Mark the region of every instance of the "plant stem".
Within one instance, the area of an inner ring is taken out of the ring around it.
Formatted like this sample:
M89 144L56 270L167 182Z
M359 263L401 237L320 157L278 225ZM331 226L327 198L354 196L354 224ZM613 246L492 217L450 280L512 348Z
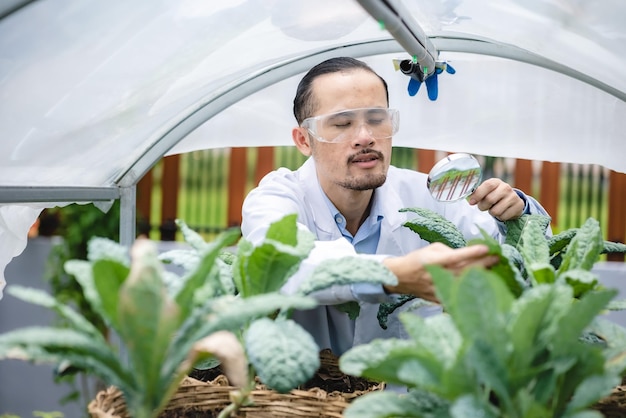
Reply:
M250 381L248 385L244 387L239 391L235 391L231 392L230 396L231 400L231 404L225 407L219 414L217 418L229 418L232 414L237 412L242 405L248 405L252 403L251 394L255 386L254 381Z
M132 403L132 401L127 404L127 408L129 415L133 418L157 418L161 410L154 408L154 405L151 405L147 400L143 399L139 402Z

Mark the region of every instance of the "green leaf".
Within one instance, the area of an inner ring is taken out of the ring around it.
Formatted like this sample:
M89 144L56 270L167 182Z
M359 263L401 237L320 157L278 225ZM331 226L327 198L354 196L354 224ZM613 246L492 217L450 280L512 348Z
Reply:
M377 381L384 381L390 384L395 384L410 387L422 387L437 388L441 383L439 379L443 370L442 366L433 355L423 350L418 346L409 341L393 339L377 339L366 345L352 347L340 357L340 369L348 375L365 377Z
M188 226L183 220L177 219L174 221L181 231L181 232L186 243L190 245L196 252L200 253L204 253L209 245L200 234L188 227Z
M107 260L119 263L124 266L128 267L130 263L128 251L128 248L111 239L99 237L91 237L87 244L87 259L93 263L99 260Z
M360 312L360 306L358 302L354 301L342 303L341 304L333 305L338 311L343 312L347 314L351 320L355 320L359 316Z
M128 267L118 262L102 259L93 263L92 269L94 286L99 296L101 303L103 318L109 324L116 330L120 330L120 325L118 321L117 309L119 304L119 292L130 271Z
M621 379L618 373L613 374L597 375L590 376L583 380L581 384L577 386L573 396L567 405L566 412L568 414L572 414L590 406L606 396L610 395L612 390L621 383Z
M546 226L542 222L538 222L533 218L528 218L521 233L520 240L518 244L518 248L527 265L535 263L542 265L549 264L550 258L549 247L545 235L545 230Z
M212 312L209 325L214 331L221 330L225 330L236 331L248 322L256 318L269 315L279 311L288 311L293 309L306 310L312 309L318 305L317 301L313 298L308 296L288 295L277 293L272 293L257 295L248 298L234 297L224 297L217 300L212 305Z
M245 346L250 362L255 369L261 381L270 388L284 394L305 383L313 376L320 366L319 352L320 350L310 334L294 321L290 320L280 320L274 321L267 318L261 318L251 323L244 336Z
M382 263L369 259L349 256L344 258L324 260L320 263L307 278L303 280L298 289L299 293L306 295L336 285L343 285L361 283L366 283L386 285L397 285L397 277L387 268Z
M316 300L310 297L302 296L291 296L274 293L254 296L244 299L238 296L227 295L216 298L200 309L195 310L193 314L182 324L172 342L169 357L165 360L161 373L163 381L160 386L167 387L173 375L179 372L179 367L186 357L193 343L217 331L226 330L237 333L255 319L272 314L281 309L285 310L298 309L306 310L314 308L317 304Z
M161 276L162 272L162 265L158 262L156 247L151 241L137 240L132 249L133 254L130 275L120 289L118 312L119 332L121 337L124 342L140 388L153 405L159 405L163 387L159 388L161 366L165 361L170 343L180 323L180 309L168 296Z
M572 228L561 232L548 238L548 242L549 250L550 254L553 255L565 249L569 244L572 239L578 232L580 228Z
M443 243L452 248L460 248L467 245L466 241L463 235L456 225L436 212L425 208L402 208L399 212L410 212L417 213L418 217L403 224L403 225L419 235L421 239L431 243L438 242Z
M598 411L588 410L584 410L586 411L575 412L577 413L567 414L562 417L564 418L606 418L603 414Z
M613 300L607 305L607 309L610 310L617 311L626 310L626 299L618 299L614 300Z
M541 285L537 287L545 286L551 292L550 296L550 303L546 312L542 326L539 331L539 335L536 341L537 347L552 347L554 340L562 344L564 340L560 336L560 329L561 321L567 321L568 315L571 314L570 310L573 300L573 295L571 287L560 283L555 283L550 285ZM571 339L568 344L572 342Z
M566 353L572 344L576 342L586 327L590 325L596 316L598 316L605 308L610 300L616 295L617 291L612 289L610 290L597 290L584 294L577 302L569 304L569 314L559 318L557 327L560 338L559 339L560 344L553 347L555 354Z
M399 308L408 303L412 301L418 299L414 296L409 294L404 294L398 296L395 301L391 302L386 302L379 304L377 315L378 323L382 329L387 329L387 324L389 316L395 311Z
M82 288L85 299L94 311L104 318L106 318L100 297L95 285L92 270L92 265L90 262L82 260L69 260L64 263L64 269L66 273L73 275Z
M481 228L480 231L484 238L475 238L469 241L467 246L479 244L486 245L489 249L488 254L499 256L499 261L488 269L499 276L504 281L511 292L517 297L520 295L526 286L519 270L515 264L515 258L519 253L515 247L507 244L501 244ZM513 259L508 259L510 255Z
M237 289L242 296L246 297L280 290L287 281L289 277L293 275L298 268L302 260L308 256L314 246L314 236L309 232L298 228L295 215L288 215L271 224L263 242L256 247L246 240L241 240L238 246L237 259L234 265L234 279Z
M282 219L271 224L266 233L265 240L267 242L279 243L276 246L292 247L296 249L296 253L308 255L314 247L316 238L313 233L306 229L298 229L297 216L294 214L284 216Z
M596 275L589 271L581 269L571 269L562 273L559 278L572 287L574 292L574 297L578 298L584 294L594 289L598 286L598 279Z
M216 262L219 271L218 275L219 287L218 295L231 295L236 294L237 291L233 279L233 263L235 262L236 256L228 251L222 251ZM198 300L195 296L193 300Z
M506 365L508 358L506 351L494 346L486 339L477 338L470 346L467 356L468 363L476 375L480 386L491 389L496 394L498 401L504 411L513 411L513 406L511 397L509 390L514 388L509 388L509 377Z
M490 235L483 229L479 227L480 232L483 238L475 238L471 239L467 242L467 246L479 244L488 246L488 254L500 255L502 254L501 247L500 243L496 239Z
M362 376L366 369L377 367L390 355L391 351L398 348L403 349L407 348L412 350L413 344L409 341L394 339L376 339L370 343L363 345L354 346L344 353L339 360L339 368L346 374L354 376Z
M389 418L398 417L415 418L434 417L434 415L425 415L437 410L435 406L430 407L421 405L412 398L412 397L391 392L371 392L357 398L343 411L343 418ZM447 406L442 400L442 404L439 408L445 412Z
M197 251L188 249L173 249L159 254L159 259L165 264L170 264L180 266L182 267L183 271L187 273L197 269L200 260L200 256Z
M518 218L505 221L506 232L505 243L513 246L514 247L518 247L522 239L523 232L529 222L539 226L541 231L546 231L550 224L551 218L547 216L538 214L525 214Z
M297 214L290 214L285 216L281 219L271 224L268 229L265 236L266 240L272 240L290 246L295 247L298 243L298 229L296 224L297 218Z
M416 411L420 411L427 418L444 418L449 417L449 409L451 405L451 402L443 398L432 392L420 389L411 389L404 397L412 402Z
M450 409L450 418L500 418L495 408L486 401L478 398L474 395L465 395L455 400Z
M193 343L219 330L226 330L238 333L242 327L246 326L254 319L272 314L279 310L286 310L297 309L306 310L314 308L317 304L316 300L307 296L292 296L275 293L271 293L243 298L237 296L227 295L216 298L208 303L201 309L196 310L193 315L186 319L179 329L172 343L171 352L163 369L163 375L168 376L174 373L187 354Z
M400 319L406 331L414 342L422 349L427 351L437 358L444 368L450 368L457 359L462 346L462 338L455 326L449 315L436 315L424 319L418 315L409 312L400 314Z
M455 324L462 335L469 340L473 340L477 337L487 337L494 346L503 349L507 338L505 332L506 316L514 299L512 294L498 276L486 270L479 268L469 268L456 280L456 306L449 306L444 303L444 307L452 316ZM439 282L439 277L432 277L437 286Z
M513 303L507 327L511 343L511 347L510 370L516 372L528 370L532 366L538 352L545 350L545 345L541 345L538 340L541 332L545 327L550 318L546 316L549 311L549 307L553 299L553 287L546 285L532 288L525 292L523 296L518 299Z
M458 285L456 278L451 271L440 266L434 265L428 265L424 268L430 273L435 284L435 289L437 298L446 309L453 309L456 305L456 301Z
M247 262L255 248L251 242L243 238L237 243L237 256L232 265L233 279L237 293L244 295L250 294L251 292L247 287L249 282L246 277L247 273L246 268Z
M124 390L130 390L134 387L133 378L123 367L119 360L107 344L91 335L70 329L46 327L26 327L5 333L0 335L0 359L7 358L50 363L58 363L62 360L67 359L74 365L87 368L110 384L115 385Z
M614 320L610 320L603 317L596 317L590 325L587 330L599 336L607 345L602 352L607 360L607 367L621 374L626 370L626 328L621 325L617 324Z
M214 357L208 357L208 358L200 360L193 365L193 368L199 370L207 370L212 369L220 365L220 360Z
M626 253L626 244L620 243L618 242L604 241L603 246L603 248L601 252L602 254L611 253Z
M243 254L239 254L240 262L243 267L242 281L244 284L242 288L238 289L243 297L247 297L280 290L294 272L301 262L309 254L301 253L297 248L286 246L277 242L268 242L266 241L253 249L252 253L247 257Z
M184 318L170 344L170 352L162 367L161 377L167 381L162 382L161 387L165 387L170 378L178 372L181 364L186 358L194 343L214 332L210 329L204 333L198 332L207 325L207 319L212 315L215 299L211 299L204 304L195 308L187 318ZM229 300L235 300L236 296L230 295L228 296L222 296L217 299L225 298Z
M571 402L577 387L581 385L586 378L596 375L601 375L605 373L605 361L598 347L593 346L579 342L570 346L567 354L556 353L553 361L554 367L554 381L553 388L549 391L544 390L540 385L537 385L535 394L540 402L550 402L555 415L560 417L566 409L569 402Z
M100 331L90 322L81 315L67 305L62 304L51 296L40 289L12 285L6 289L7 293L26 302L48 308L54 311L61 317L67 320L70 325L78 331L82 332L88 335L92 335L94 339L99 340L103 343L106 343Z
M540 262L532 262L526 265L526 267L530 278L532 279L535 286L539 284L550 284L555 282L556 278L556 272L554 268L550 263Z
M185 319L188 316L194 305L193 301L196 291L205 285L212 287L216 294L216 288L221 288L219 276L220 272L216 265L216 261L224 247L234 244L240 237L242 232L237 228L231 228L219 234L213 242L204 246L197 245L201 248L200 261L195 271L193 271L185 282L182 289L177 294L175 300L181 311L180 316Z
M519 272L522 277L523 282L523 276L525 276L525 265L524 260L521 254L517 248L511 245L504 243L501 244L502 255L506 257L509 261L512 266Z
M598 260L603 248L604 243L600 226L598 221L592 218L588 218L574 237L569 244L560 267L557 272L557 276L568 270L577 269L590 270Z

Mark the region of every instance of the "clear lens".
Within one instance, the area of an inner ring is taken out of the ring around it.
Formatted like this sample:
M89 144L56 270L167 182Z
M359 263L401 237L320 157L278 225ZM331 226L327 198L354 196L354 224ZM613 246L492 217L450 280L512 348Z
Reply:
M389 139L398 131L399 123L399 113L397 109L377 108L363 108L359 109L349 109L334 113L307 118L302 122L301 126L306 128L318 140L324 142L336 143L351 140L358 136L363 128L374 139Z

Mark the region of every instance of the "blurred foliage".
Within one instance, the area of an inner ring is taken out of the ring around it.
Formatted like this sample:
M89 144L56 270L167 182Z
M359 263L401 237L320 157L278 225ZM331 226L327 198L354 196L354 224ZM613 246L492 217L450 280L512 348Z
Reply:
M45 418L64 418L64 414L60 412L55 411L51 412L38 411L34 411L33 414L34 417Z
M34 411L32 415L33 417L44 418L64 418L64 414L61 412L56 411L50 412L38 411ZM12 414L0 414L0 418L21 418L20 416Z
M46 209L40 217L40 235L57 236L62 238L51 249L43 279L49 282L51 293L60 301L75 308L99 330L107 339L109 334L108 327L92 308L85 298L81 287L74 277L65 273L64 266L65 262L72 259L87 259L87 243L93 236L104 237L119 241L120 203L118 199L106 214L92 204L83 205L74 204L59 208ZM56 383L70 385L71 391L59 401L62 405L72 402L83 402L86 410L86 405L100 388L100 384L96 382L96 388L90 389L83 371L79 369L61 364L56 368L54 378ZM56 320L62 325L64 321L60 317Z
M83 295L82 289L74 277L66 274L63 268L65 261L72 259L87 259L87 242L94 236L103 237L119 241L120 207L119 199L117 200L106 214L92 204L85 205L73 204L60 208L48 209L46 215L56 217L58 224L54 234L63 237L61 241L52 247L45 275L45 279L49 281L52 294L59 300L67 304L73 305L106 336L106 326L98 316L93 311Z

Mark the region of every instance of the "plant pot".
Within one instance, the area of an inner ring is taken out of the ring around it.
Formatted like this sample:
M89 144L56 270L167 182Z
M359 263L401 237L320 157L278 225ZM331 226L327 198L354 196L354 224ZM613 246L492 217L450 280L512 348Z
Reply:
M602 413L605 418L622 418L626 417L626 379L624 379L621 385L614 388L611 394L593 405L593 409Z
M366 384L340 372L337 365L337 358L327 350L320 352L321 367L304 389L296 389L286 394L281 394L258 383L252 394L253 405L241 407L237 413L232 415L233 418L293 418L341 418L344 410L352 400L368 392L384 389L384 383L369 382ZM185 378L159 418L202 418L215 417L231 402L230 395L239 388L230 385L225 375L218 375L214 380L203 381L189 376ZM95 399L89 404L88 409L91 418L131 418L127 412L123 395L116 387L110 387L98 393ZM346 387L345 391L337 390L327 391L319 387L308 387L320 383L326 387Z

